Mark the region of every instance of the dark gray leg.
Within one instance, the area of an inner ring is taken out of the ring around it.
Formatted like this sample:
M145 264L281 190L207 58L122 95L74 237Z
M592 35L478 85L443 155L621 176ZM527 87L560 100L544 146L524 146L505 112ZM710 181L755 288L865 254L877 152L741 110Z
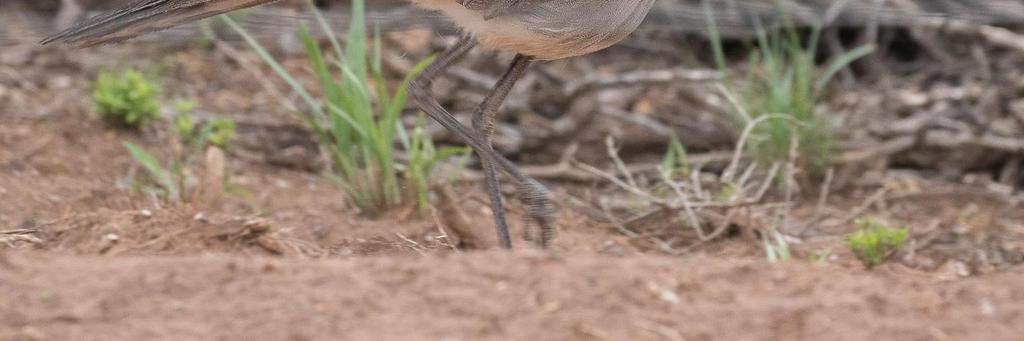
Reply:
M477 108L474 114L472 123L474 128L488 146L492 146L491 140L495 127L495 115L514 85L524 74L532 58L521 55L517 55L507 71L499 80L491 91ZM495 164L481 155L481 159L485 177L484 187L489 196L490 203L498 233L498 239L502 246L507 248L511 248L511 240L500 191L500 185Z
M522 174L513 163L494 151L488 140L463 125L434 99L430 93L430 88L433 79L464 56L476 43L470 35L464 35L457 43L438 56L434 63L429 66L410 84L409 93L421 110L447 129L461 138L478 154L485 168L485 175L489 166L492 170L485 176L498 180L492 166L496 164L502 168L517 181L521 200L527 208L527 218L538 224L541 230L539 244L543 247L548 247L554 233L552 225L554 209L550 192L537 181ZM511 248L511 241L509 237L507 224L504 223L503 208L494 211L497 219L500 214L502 222L497 225L499 240L503 248ZM505 96L497 96L488 95L495 104L490 105L496 110ZM489 189L493 207L501 205L500 192L495 205L494 196ZM498 188L488 181L487 187Z

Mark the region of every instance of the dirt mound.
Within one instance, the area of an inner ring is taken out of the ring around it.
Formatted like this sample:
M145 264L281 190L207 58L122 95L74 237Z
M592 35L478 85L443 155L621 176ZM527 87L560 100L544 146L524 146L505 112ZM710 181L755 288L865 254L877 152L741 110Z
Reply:
M318 253L315 246L287 242L273 232L269 221L255 218L217 216L209 217L203 213L184 208L159 210L117 211L102 209L92 213L80 214L43 224L26 226L16 232L25 238L11 240L16 248L20 242L31 244L39 249L89 255L151 254L177 255L216 252L272 255Z
M1024 319L1024 289L1018 285L1021 268L981 279L943 282L930 277L853 270L794 263L771 267L759 261L701 257L682 259L650 256L621 258L594 256L558 257L544 254L491 252L458 254L440 257L364 257L316 262L231 256L175 257L75 257L34 253L10 253L0 266L0 339L244 339L311 340L315 339L518 340L650 340L879 339L926 340L945 339L1016 340Z

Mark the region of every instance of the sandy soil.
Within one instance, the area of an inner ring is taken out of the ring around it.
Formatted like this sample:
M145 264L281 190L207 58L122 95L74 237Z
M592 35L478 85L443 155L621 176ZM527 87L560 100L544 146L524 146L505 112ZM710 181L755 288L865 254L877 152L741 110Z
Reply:
M106 340L150 339L399 340L773 340L818 339L853 340L878 339L921 340L1012 340L1019 337L1024 319L1024 290L1019 285L1020 269L980 279L945 281L922 275L883 271L870 272L795 263L771 267L755 261L703 257L673 258L652 256L616 257L486 252L430 257L361 257L315 261L218 255L179 257L81 257L23 252L6 256L0 274L0 339Z

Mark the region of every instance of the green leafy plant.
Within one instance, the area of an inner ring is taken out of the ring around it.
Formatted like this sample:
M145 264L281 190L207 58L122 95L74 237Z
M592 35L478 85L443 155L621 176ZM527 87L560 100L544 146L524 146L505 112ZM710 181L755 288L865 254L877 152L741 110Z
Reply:
M186 185L191 180L192 172L196 159L207 148L212 146L226 150L235 136L235 124L233 120L223 118L213 119L206 122L200 122L190 113L196 104L189 102L180 102L175 105L178 111L174 119L175 134L171 142L170 155L165 162L161 162L154 154L137 145L127 142L122 142L133 158L146 172L146 178L139 183L141 189L145 192L175 200L182 200Z
M837 73L853 62L871 53L875 48L871 45L859 46L835 58L823 68L816 60L822 28L815 26L804 40L796 27L784 14L782 26L766 30L759 22L756 26L756 36L759 48L752 53L748 61L748 69L738 92L739 96L736 116L741 126L756 124L751 132L748 146L755 156L762 161L775 161L786 160L789 156L792 143L797 143L801 161L811 174L817 174L826 168L835 144L832 128L835 124L833 116L822 109L822 99L825 88ZM718 69L727 71L722 45L715 28L711 26L713 51ZM785 119L757 120L767 115L783 115ZM706 15L713 18L710 8L705 6Z
M228 149L230 143L236 136L236 125L233 119L225 118L215 118L201 124L198 121L191 113L195 103L189 102L179 102L177 105L178 112L175 118L175 124L178 141L193 149L201 149L205 147L209 144L224 149Z
M311 7L317 22L326 33L331 47L326 51L313 39L306 28L302 27L299 33L318 82L321 98L316 98L292 75L287 71L250 35L229 17L221 16L303 100L309 110L302 115L331 157L332 165L329 175L342 189L353 204L365 214L374 215L402 203L402 193L399 182L400 175L415 188L417 200L423 210L428 192L427 180L432 166L437 159L455 153L455 150L435 148L427 135L418 130L410 136L398 120L407 101L407 88L412 79L431 63L432 59L425 60L414 67L394 91L389 91L383 76L380 41L374 38L372 48L368 46L369 38L365 26L365 5L363 0L354 0L352 4L352 16L344 49L319 11ZM396 139L400 140L402 146L409 157L410 164L403 165L398 162Z
M809 261L813 263L820 264L827 263L833 255L831 247L819 250L813 251L809 256Z
M687 151L676 135L672 135L666 152L659 167L659 172L661 172L663 178L670 179L680 176L686 176L690 174L691 168L689 163Z
M869 268L879 265L903 246L908 236L908 229L904 227L896 227L885 225L872 218L864 218L854 221L858 229L845 237L846 244L861 262Z
M135 161L145 170L149 180L156 184L159 187L155 187L143 185L142 189L145 192L159 196L165 196L177 199L180 198L179 182L176 175L162 164L155 156L139 146L129 142L123 142L123 146L127 149Z
M95 105L100 115L111 122L130 127L138 127L159 117L159 87L139 72L134 70L128 70L120 74L115 74L108 72L101 72L95 82L93 92Z

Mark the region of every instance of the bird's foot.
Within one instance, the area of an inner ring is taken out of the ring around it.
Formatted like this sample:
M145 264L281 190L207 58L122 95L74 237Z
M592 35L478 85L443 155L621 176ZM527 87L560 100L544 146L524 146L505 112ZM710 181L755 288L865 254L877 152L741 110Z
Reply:
M534 179L528 179L520 184L519 193L519 199L526 207L526 232L525 239L536 242L541 248L548 248L554 237L555 231L553 226L555 210L553 202L553 196L549 190L543 185Z

